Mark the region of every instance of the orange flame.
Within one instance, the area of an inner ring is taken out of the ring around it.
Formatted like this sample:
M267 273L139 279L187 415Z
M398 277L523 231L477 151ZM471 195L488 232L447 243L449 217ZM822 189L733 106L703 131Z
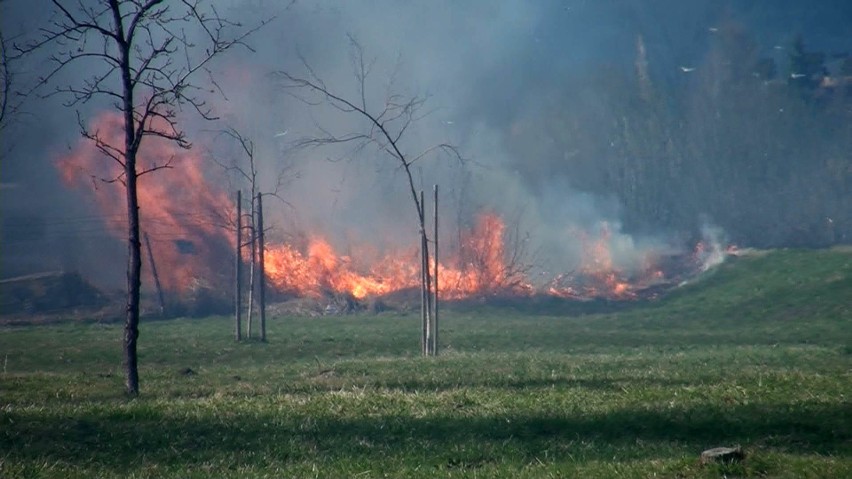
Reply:
M277 290L301 296L319 297L329 292L350 294L356 298L382 295L397 291L419 287L419 257L416 250L400 253L393 252L382 257L371 266L360 267L351 257L337 254L331 245L324 239L316 237L310 239L304 253L288 244L274 245L269 248L265 257L267 276ZM448 299L458 299L471 296L501 293L516 294L527 291L527 286L519 274L511 272L504 261L503 238L504 224L498 216L493 214L482 214L471 230L463 234L463 239L466 262L452 261L462 266L438 265L438 277L441 294ZM434 272L434 261L430 266Z
M656 267L656 261L649 253L645 253L644 264L639 272L629 275L615 267L612 255L611 239L612 233L608 223L602 223L599 237L591 240L586 232L577 232L583 246L583 260L577 274L571 275L562 274L555 277L548 286L547 292L552 295L564 298L577 299L603 298L613 300L626 300L639 298L639 291L665 280L665 273Z
M302 253L289 244L272 245L266 252L265 261L266 273L272 285L279 291L300 296L319 297L329 292L350 294L357 298L384 294L416 285L417 271L412 266L414 261L395 261L390 257L386 257L367 273L359 273L356 266L350 257L338 255L327 241L321 238L312 238L309 242L306 252Z
M224 227L226 216L235 209L229 197L205 178L201 156L161 139L150 136L144 143L138 159L140 170L171 161L177 171L162 171L139 179L139 198L142 226L149 232L163 287L171 291L184 292L200 279L226 292L235 241L232 229ZM620 300L637 298L642 289L666 280L654 257L648 253L640 272L627 274L617 268L613 259L610 229L605 223L596 239L583 232L576 233L585 251L579 268L574 273L557 275L543 288L537 289L528 278L526 266L515 261L516 252L507 250L506 224L496 213L485 213L478 216L471 228L461 233L457 252L443 257L437 268L441 296L447 300L497 295L528 296L541 293L566 298L578 299L601 298ZM342 255L323 237L314 234L300 245L287 243L267 244L265 267L270 286L282 294L306 297L321 297L330 293L347 294L357 299L419 288L420 260L416 247L406 251L390 251L383 255ZM123 187L95 182L96 188L92 189L92 178L117 178L121 171L117 164L108 160L88 141L81 141L72 152L57 162L64 180L69 186L88 187L104 215L109 231L123 238L126 210ZM105 113L95 118L89 128L110 145L123 145L122 119L117 114Z
M137 156L137 171L144 171L169 162L176 171L163 170L139 177L138 194L141 227L148 233L163 288L168 290L185 291L201 278L211 281L216 277L217 265L215 260L232 248L233 240L218 224L223 222L222 216L233 209L232 203L223 192L209 185L203 173L202 159L191 150L185 150L166 140L152 136L146 138ZM125 190L121 187L122 167L98 151L91 141L82 138L71 152L56 162L66 185L92 191L110 233L120 238L127 238L126 225L127 212ZM105 112L96 117L89 126L89 131L96 133L100 141L123 150L124 139L123 120L117 113ZM151 273L147 265L143 269L146 275Z

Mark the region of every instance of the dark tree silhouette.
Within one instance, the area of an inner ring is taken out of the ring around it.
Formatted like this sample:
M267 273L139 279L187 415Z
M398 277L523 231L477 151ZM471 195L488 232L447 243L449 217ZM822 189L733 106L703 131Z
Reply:
M126 315L123 341L127 395L135 396L139 394L137 351L142 260L137 182L142 175L173 167L168 158L146 169L137 164L137 156L146 138L155 137L171 141L183 148L190 148L191 144L178 123L181 109L191 109L205 119L215 119L213 113L201 96L202 90L196 80L200 73L212 74L207 67L213 58L236 46L246 46L244 40L266 22L247 28L221 17L212 5L206 5L202 0L107 0L96 2L80 2L52 0L54 11L49 23L40 29L39 38L15 47L16 57L50 49L50 70L38 79L30 93L41 91L73 64L84 64L91 75L77 82L58 86L44 95L65 95L67 107L77 107L96 99L106 99L123 116L124 140L122 144L113 144L103 135L86 127L78 110L78 117L82 135L94 143L99 151L119 165L122 173L104 181L121 183L126 191L128 249Z
M0 31L0 133L4 132L10 125L13 118L19 109L19 103L15 98L15 93L12 86L15 82L15 73L12 58L9 51L9 45L6 39ZM4 150L9 146L3 146Z
M357 151L367 147L373 147L399 164L404 172L414 205L420 233L424 264L422 281L425 291L430 290L429 245L425 221L425 206L422 199L422 192L418 194L412 169L414 165L430 155L440 152L448 154L460 161L464 161L457 147L447 143L436 144L413 154L406 152L402 144L405 136L414 123L426 115L422 110L427 101L426 97L401 95L389 91L381 102L374 102L368 99L367 84L374 62L365 58L364 51L360 43L350 35L354 72L358 94L356 98L348 98L325 83L303 57L302 61L306 75L298 75L285 71L276 72L275 76L286 90L293 92L294 97L308 105L314 106L322 104L330 106L344 115L356 117L367 122L368 127L364 130L358 130L339 134L320 127L320 135L297 140L295 146L300 148L352 143ZM427 303L424 307L426 317L430 309ZM423 354L429 354L425 340ZM424 324L429 319L424 317Z

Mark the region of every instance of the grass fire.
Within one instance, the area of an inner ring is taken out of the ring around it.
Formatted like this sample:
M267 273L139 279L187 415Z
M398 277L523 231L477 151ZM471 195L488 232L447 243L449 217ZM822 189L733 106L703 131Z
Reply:
M0 1L0 478L554 478L852 478L852 308L852 2L845 0L750 2L722 1L452 0L52 0L44 2Z
M508 237L506 221L495 212L481 212L474 215L471 226L451 234L458 239L437 268L442 297L449 300L496 297L505 299L544 295L575 300L621 300L650 299L705 269L709 254L704 250L723 247L698 242L693 250L675 253L661 249L636 250L629 270L620 268L613 258L614 241L610 226L604 222L593 231L570 230L563 240L582 245L582 260L573 271L541 271L533 257L519 257L516 244ZM199 283L210 285L227 295L227 274L221 274L230 264L228 258L236 243L233 218L236 209L231 196L223 187L215 184L204 174L204 158L194 151L185 151L163 142L152 141L140 160L149 168L165 157L187 173L139 182L141 216L150 226L152 258L169 266L158 271L162 287L178 296ZM380 251L370 245L348 244L343 246L353 254L340 254L327 238L318 233L301 231L288 235L296 239L287 242L269 242L265 250L266 274L269 286L281 297L321 297L344 294L359 300L413 290L419 287L419 260L416 248L403 248ZM123 235L121 189L106 185L91 189L93 172L105 177L121 175L119 170L111 171L90 142L82 141L57 163L66 184L92 195L106 225L118 239ZM107 113L98 117L90 127L114 142L121 134L117 116ZM243 260L249 261L251 252L246 247ZM151 269L146 282L152 285Z

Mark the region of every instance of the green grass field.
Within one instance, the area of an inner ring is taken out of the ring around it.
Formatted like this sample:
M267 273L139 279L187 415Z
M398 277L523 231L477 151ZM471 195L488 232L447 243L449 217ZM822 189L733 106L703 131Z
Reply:
M42 326L5 326L0 331L0 478L193 477L399 477L709 477L852 477L852 251L835 249L826 251L782 251L734 259L660 301L624 307L568 304L554 301L456 307L444 310L441 357L425 359L418 356L419 320L414 313L315 318L275 317L268 324L269 343L234 343L228 317L143 322L140 340L141 398L124 398L119 324L67 322ZM700 466L698 456L705 448L741 445L748 455L741 463Z

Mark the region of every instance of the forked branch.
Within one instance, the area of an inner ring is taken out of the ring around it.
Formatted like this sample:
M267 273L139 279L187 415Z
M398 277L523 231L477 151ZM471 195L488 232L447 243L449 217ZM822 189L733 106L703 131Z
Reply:
M413 156L405 153L402 143L410 127L426 115L419 112L429 98L417 96L407 97L389 92L379 108L373 109L367 93L367 82L375 62L365 59L363 48L357 40L349 35L355 80L358 88L357 99L350 99L328 86L304 58L299 56L307 75L301 76L285 71L276 72L274 76L293 97L309 106L326 105L348 115L353 115L367 121L369 127L364 131L358 131L341 134L335 134L318 126L321 135L297 140L293 145L298 148L315 147L338 144L355 143L357 150L372 145L398 162L405 174L421 228L425 220L423 206L418 195L411 167L416 162L436 152L448 153L461 162L465 161L457 147L449 144L435 145Z

